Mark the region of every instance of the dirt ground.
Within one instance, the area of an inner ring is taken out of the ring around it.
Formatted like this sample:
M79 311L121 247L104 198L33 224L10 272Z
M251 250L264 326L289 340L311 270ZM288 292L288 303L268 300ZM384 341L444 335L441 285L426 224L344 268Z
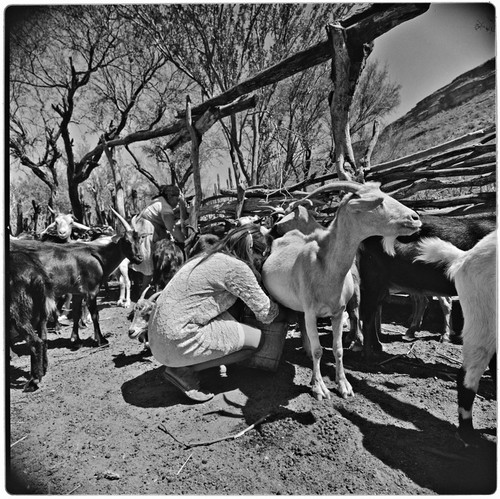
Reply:
M439 312L431 309L415 344L402 342L403 323L410 310L402 306L385 306L383 324L385 353L368 363L357 354L345 352L346 372L355 392L354 398L342 400L335 390L331 336L326 326L321 328L321 341L325 349L321 368L327 384L334 389L332 400L315 401L308 391L312 365L301 349L301 339L292 325L289 330L282 360L276 374L238 366L228 366L225 376L218 368L204 372L202 385L217 396L201 406L189 403L174 387L161 380L159 364L142 350L142 345L128 338L126 311L113 305L117 298L116 286L107 297L100 295L101 328L111 342L108 348L96 349L87 343L78 351L69 350L70 326L49 335L49 370L37 392L22 393L29 371L29 356L12 356L10 363L10 384L6 389L7 418L7 490L12 493L28 493L60 495L172 495L315 494L342 495L491 494L496 488L496 391L490 375L483 376L474 409L475 427L483 434L480 447L465 449L455 437L457 417L455 378L462 347L438 342ZM199 446L192 445L238 434L257 421L263 421L239 436ZM92 328L83 329L82 338L91 338Z

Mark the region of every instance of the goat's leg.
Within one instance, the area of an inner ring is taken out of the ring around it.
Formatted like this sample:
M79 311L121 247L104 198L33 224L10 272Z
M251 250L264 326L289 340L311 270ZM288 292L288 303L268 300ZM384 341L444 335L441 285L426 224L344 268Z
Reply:
M131 282L129 278L127 273L126 277L125 288L125 296L124 305L122 305L126 308L129 308L131 304Z
M296 315L298 315L298 324L300 332L301 332L302 346L308 357L312 360L312 358L311 345L307 334L305 320L305 315L300 312Z
M404 339L411 340L415 338L415 333L421 329L424 313L427 307L428 303L427 297L420 295L410 295L412 306L412 313L410 317L410 325L405 334L404 335Z
M69 325L67 324L69 312L71 311L72 301L73 294L66 294L64 298L64 301L59 310L60 314L57 320L58 324ZM73 315L74 317L74 312Z
M305 312L305 323L307 335L310 344L312 356L313 369L311 383L313 396L318 400L322 400L324 398L331 399L331 393L326 386L322 377L320 367L320 363L323 351L323 350L319 341L319 337L317 327L317 319L315 313Z
M364 343L360 325L359 308L359 294L354 293L347 304L346 309L349 316L350 325L350 329L345 339L346 348L353 351L363 351L363 343Z
M489 372L495 384L496 384L497 380L497 357L496 353L495 353L489 363Z
M87 301L89 309L92 319L94 327L94 338L98 346L101 346L109 344L108 340L104 338L101 332L99 323L97 303L97 296L88 296Z
M331 321L333 337L333 350L336 366L336 381L340 394L343 398L347 398L349 396L353 396L353 391L351 385L346 378L343 363L342 327L343 317L343 310L336 315L331 317Z
M379 338L380 336L380 304L382 300L382 297L376 289L366 289L361 291L360 310L361 319L363 323L364 355L367 358L371 357L374 353L383 351L382 345Z
M39 329L39 335L41 339L42 343L42 375L46 374L48 366L47 343L47 319L41 319Z
M120 275L119 279L120 287L120 294L118 302L117 300L117 305L122 307L129 308L131 303L130 296L130 291L131 285L130 280L128 276Z
M452 336L456 336L456 333L453 331L451 315L452 307L452 301L451 297L436 296L444 316L444 332L441 337L441 342L449 342Z
M458 417L459 421L458 434L462 441L467 445L472 445L477 440L477 436L474 431L473 426L473 416L472 412L474 400L478 390L480 380L485 371L492 359L495 351L490 351L479 343L476 345L464 342L463 351L463 364L457 376L458 408Z
M79 324L81 316L82 308L82 299L83 299L82 295L73 295L73 326L71 338L70 340L71 344L71 348L76 350L82 347L82 341L79 336Z
M87 301L84 299L82 302L82 308L80 321L79 326L83 328L86 328L89 322L90 318L90 313L88 309Z
M44 344L42 340L34 330L34 329L30 327L26 330L27 334L26 338L30 353L30 379L25 385L23 389L24 392L32 392L38 389L38 385L42 378L44 373L43 368L44 349L43 348Z
M124 259L118 268L120 274L119 278L120 290L120 294L118 302L117 300L117 305L129 308L131 304L130 296L131 282L129 276L129 259Z

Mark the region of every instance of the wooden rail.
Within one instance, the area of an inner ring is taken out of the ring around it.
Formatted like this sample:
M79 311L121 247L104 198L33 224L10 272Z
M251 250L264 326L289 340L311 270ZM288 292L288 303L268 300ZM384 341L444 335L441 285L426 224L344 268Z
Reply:
M444 214L450 216L471 216L496 212L496 133L494 127L468 134L432 148L392 161L372 166L365 171L365 181L379 181L383 190L410 207L429 214ZM264 186L246 189L242 215L256 215L264 217L270 214L276 207L285 207L292 201L304 197L307 193L306 189L337 179L336 172L312 178L280 189L268 189ZM234 218L237 194L235 190L222 190L220 195L204 199L200 215L200 228L208 233L214 226ZM335 195L326 195L321 202L315 200L315 209L319 223L328 223L333 217L340 198Z

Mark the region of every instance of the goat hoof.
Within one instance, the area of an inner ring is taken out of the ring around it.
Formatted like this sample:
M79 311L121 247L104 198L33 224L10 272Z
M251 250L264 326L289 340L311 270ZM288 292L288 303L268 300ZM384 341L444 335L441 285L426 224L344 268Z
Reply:
M352 389L348 390L342 389L340 390L340 394L343 399L347 399L354 396Z
M357 339L352 341L351 341L346 349L352 352L362 352L363 350L363 343Z
M324 399L331 399L332 395L330 391L325 387L324 389L317 387L312 386L312 394L315 399L319 401L321 401Z
M402 338L405 341L413 341L416 339L415 334L416 333L412 330L408 329Z
M71 325L71 321L69 319L66 315L61 315L60 317L59 315L57 322L59 326L67 326Z
M366 344L363 350L363 357L368 361L375 359L385 352L383 348L382 345L375 347L367 347Z
M72 341L70 348L71 350L76 351L82 348L83 344L81 341L79 342Z
M23 386L23 392L33 392L39 389L38 382L39 381L31 380Z
M462 443L465 448L475 448L479 447L481 442L481 438L479 434L474 430L469 428L470 429L463 430L459 429L455 434L455 437Z

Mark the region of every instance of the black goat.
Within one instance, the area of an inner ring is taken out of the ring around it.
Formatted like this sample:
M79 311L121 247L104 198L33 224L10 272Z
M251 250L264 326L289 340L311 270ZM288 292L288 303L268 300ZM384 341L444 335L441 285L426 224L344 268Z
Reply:
M435 296L456 296L457 292L453 283L440 268L421 262L413 262L418 255L419 244L422 238L435 237L448 241L464 251L470 249L483 237L495 229L496 225L495 215L470 218L460 218L440 216L422 215L421 220L423 224L417 234L397 238L395 244L395 253L392 257L384 251L381 237L371 237L363 241L358 254L361 280L361 293L360 314L363 325L364 348L367 355L383 349L379 339L380 327L380 310L383 300L392 292L401 292L414 295Z
M56 298L72 292L74 296L74 319L71 341L75 348L80 348L82 343L78 333L79 321L81 314L82 297L86 297L88 306L94 326L95 340L99 346L109 344L101 332L98 319L97 298L100 286L109 275L125 257L135 263L140 263L142 259L140 236L124 219L115 212L117 216L126 228L126 232L121 236L116 235L110 238L104 238L100 242L86 243L74 243L70 245L64 245L34 241L11 241L11 251L17 249L23 249L39 259L47 272L54 285L54 291Z
M186 252L188 259L203 252L209 249L221 240L217 235L211 234L199 234L193 241L192 245L186 245Z
M173 237L167 237L156 242L153 246L152 258L153 262L153 276L151 284L154 286L157 291L164 288L184 262L185 260L184 252L179 245L177 245Z
M10 250L9 255L9 324L11 349L15 349L14 344L19 336L26 341L30 351L31 365L30 378L22 391L31 392L36 390L42 378L46 373L48 365L47 350L47 321L56 310L53 286L41 262L36 256L21 250Z
M207 250L220 240L218 236L211 234L196 235L183 249L183 243L176 243L175 239L171 236L158 241L154 244L152 256L153 262L153 276L151 285L155 287L156 291L163 289L182 265L186 259Z

